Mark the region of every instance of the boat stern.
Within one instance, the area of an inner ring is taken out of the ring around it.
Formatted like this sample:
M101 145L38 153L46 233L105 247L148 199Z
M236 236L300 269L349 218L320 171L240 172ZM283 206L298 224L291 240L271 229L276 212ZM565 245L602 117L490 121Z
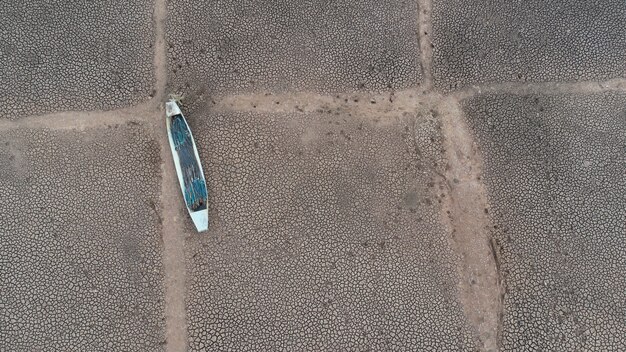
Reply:
M209 220L208 215L208 211L209 210L205 209L204 210L193 212L190 213L190 215L198 232L203 232L208 230Z

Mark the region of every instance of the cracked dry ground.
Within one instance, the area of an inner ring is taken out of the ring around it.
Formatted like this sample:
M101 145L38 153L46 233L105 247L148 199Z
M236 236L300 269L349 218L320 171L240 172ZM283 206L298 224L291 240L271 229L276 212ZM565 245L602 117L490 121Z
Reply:
M626 2L611 0L600 3L566 0L553 4L540 1L419 0L415 1L272 1L128 0L123 3L30 0L1 7L0 128L0 351L626 351L626 26ZM210 197L210 231L197 235L184 209L166 137L163 104L169 92L180 93L206 172Z

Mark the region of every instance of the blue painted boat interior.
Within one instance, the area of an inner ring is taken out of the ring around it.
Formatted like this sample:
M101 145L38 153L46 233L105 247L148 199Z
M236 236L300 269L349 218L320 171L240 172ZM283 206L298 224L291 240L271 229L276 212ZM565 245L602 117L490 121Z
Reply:
M187 125L181 115L176 115L172 117L171 129L172 137L176 151L178 155L184 183L185 192L184 196L187 207L193 211L197 211L206 209L207 203L207 190L205 182L199 167L198 162L195 156L191 135Z

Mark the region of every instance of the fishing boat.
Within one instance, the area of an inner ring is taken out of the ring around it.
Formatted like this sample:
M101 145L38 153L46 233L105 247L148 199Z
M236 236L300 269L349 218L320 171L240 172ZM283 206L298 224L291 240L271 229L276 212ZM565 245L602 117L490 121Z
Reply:
M208 210L207 203L208 199L206 183L198 152L190 129L178 105L175 100L171 100L166 103L166 122L169 141L179 182L188 212L194 223L198 232L202 232L208 230Z

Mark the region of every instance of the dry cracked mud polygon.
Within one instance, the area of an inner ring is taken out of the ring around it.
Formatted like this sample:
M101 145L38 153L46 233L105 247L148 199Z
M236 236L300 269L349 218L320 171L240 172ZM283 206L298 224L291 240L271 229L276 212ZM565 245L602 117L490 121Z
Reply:
M0 219L2 235L0 239L0 288L0 324L1 336L0 349L9 351L98 350L158 351L164 349L163 270L161 259L160 220L155 208L159 201L160 179L160 160L158 144L142 126L124 124L92 130L51 130L22 128L0 132Z

